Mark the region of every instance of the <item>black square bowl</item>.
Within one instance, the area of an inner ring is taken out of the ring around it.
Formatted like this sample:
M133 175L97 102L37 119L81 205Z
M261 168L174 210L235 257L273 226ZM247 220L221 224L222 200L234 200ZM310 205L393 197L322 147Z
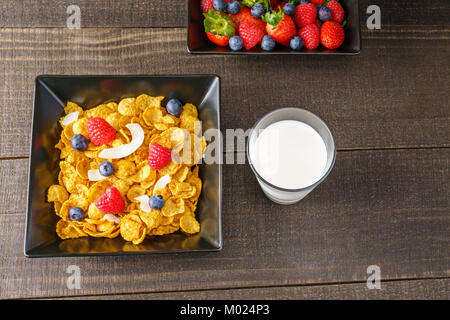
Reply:
M87 109L103 103L119 100L126 97L134 97L144 93L155 96L175 97L198 106L203 132L208 129L220 130L220 111L219 107L220 91L220 78L214 75L162 76L73 76L41 75L35 79L35 96L33 113L31 151L29 167L28 198L24 253L29 257L141 254L192 251L218 251L222 247L221 224L221 165L200 163L199 174L203 182L202 192L198 204L196 214L201 226L200 234L188 235L181 232L163 236L148 237L139 245L134 245L118 237L114 239L86 237L82 238L62 240L56 234L55 227L59 218L54 212L54 204L46 202L46 194L49 186L56 183L59 170L59 151L53 147L59 141L61 130L58 120L63 114L63 108L67 101L73 101ZM221 143L215 151L221 153Z
M293 51L289 48L277 44L274 50L267 52L261 49L259 45L249 50L232 51L229 47L220 47L211 42L206 36L203 25L203 17L200 4L202 0L188 0L188 15L187 48L188 52L192 54L224 54L247 55L275 55L279 54L298 55L354 55L359 54L361 47L359 12L358 0L339 0L345 11L345 19L347 22L345 28L345 40L343 44L340 48L334 50L330 50L320 45L318 49L312 50Z

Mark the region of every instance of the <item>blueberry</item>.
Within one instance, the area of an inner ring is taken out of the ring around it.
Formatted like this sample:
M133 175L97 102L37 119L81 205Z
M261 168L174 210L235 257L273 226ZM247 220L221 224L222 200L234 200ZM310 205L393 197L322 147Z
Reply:
M100 165L99 167L99 171L101 175L107 177L111 176L114 172L114 167L112 163L107 161L103 161Z
M261 48L266 51L270 51L274 49L275 45L276 44L274 40L271 36L267 35L265 35L262 40L261 44Z
M150 208L157 210L158 210L162 209L165 203L165 202L162 196L160 195L154 195L149 198L149 204Z
M213 2L213 6L215 10L220 11L225 11L225 10L227 7L227 2L226 4L225 0L214 0Z
M285 14L290 16L294 15L295 9L295 8L294 4L290 3L287 3L283 8L283 10Z
M89 142L87 138L80 134L75 134L71 139L71 145L74 150L79 151L79 152L84 151L88 148L88 144Z
M229 14L235 14L239 13L241 7L240 6L239 2L235 0L231 0L231 1L227 3L227 7L226 9Z
M229 41L229 45L230 49L234 51L238 51L242 49L243 45L243 41L241 37L239 36L232 36Z
M290 46L292 50L298 51L302 49L304 44L304 43L303 39L298 36L294 36L290 41Z
M321 6L318 11L318 17L321 21L326 22L324 21L329 21L332 17L332 13L330 8L323 6Z
M69 210L69 219L73 221L81 221L83 220L85 216L85 212L79 207L71 207Z
M262 4L257 3L253 5L251 9L251 13L254 18L258 18L258 19L264 14L265 10Z
M172 115L174 116L178 116L182 111L182 106L181 102L177 99L170 99L167 104L166 107L167 112Z

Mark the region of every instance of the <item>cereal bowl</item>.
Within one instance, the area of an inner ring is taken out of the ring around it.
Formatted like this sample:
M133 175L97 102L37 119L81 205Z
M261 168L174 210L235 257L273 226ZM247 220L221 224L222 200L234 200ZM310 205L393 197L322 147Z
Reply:
M67 205L61 208L61 202L48 202L49 188L53 197L58 197L58 183L61 183L60 151L55 146L72 134L59 122L65 114L64 109L68 102L73 102L83 107L83 112L95 111L94 107L103 104L115 103L142 95L163 96L162 106L171 98L176 98L185 103L191 103L198 107L198 115L203 131L208 129L220 130L220 113L219 109L220 89L220 79L214 75L160 76L73 76L43 75L36 78L30 153L27 214L24 251L26 256L33 257L103 255L138 254L201 251L218 251L222 247L221 224L221 164L207 164L201 161L198 165L198 177L202 180L200 196L196 200L195 216L200 226L200 232L191 234L180 231L170 234L145 236L139 241L127 241L120 237L103 237L97 233L93 238L87 230L88 235L76 238L61 239L60 234L56 232L60 218L54 212L67 211ZM86 193L79 193L88 195L79 197L81 206L86 206L90 196ZM87 169L84 163L80 162L76 169L86 175ZM219 144L214 152L222 152ZM134 196L134 190L130 190L128 195ZM132 219L126 223L133 225Z

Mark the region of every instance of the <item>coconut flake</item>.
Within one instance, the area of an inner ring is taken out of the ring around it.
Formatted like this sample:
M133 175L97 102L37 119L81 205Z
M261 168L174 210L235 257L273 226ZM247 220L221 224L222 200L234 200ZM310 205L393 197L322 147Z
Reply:
M113 222L117 224L119 224L121 220L120 219L120 218L113 214L105 214L103 218L108 221Z
M142 195L137 197L134 199L140 202L140 209L145 212L147 213L150 212L151 209L149 203L149 197L146 195Z
M142 128L139 124L135 123L130 123L125 126L130 130L132 136L132 140L129 144L124 144L114 148L105 149L99 153L98 157L106 159L118 159L123 158L131 154L137 150L141 146L144 141L144 132Z
M67 114L61 122L61 124L65 126L77 120L80 112L76 111L68 114Z
M162 176L156 183L153 190L154 191L161 189L163 189L167 184L171 182L171 178L169 174L165 174L167 175Z
M91 169L89 170L88 171L88 179L91 181L98 181L108 178L105 176L101 175L98 169Z

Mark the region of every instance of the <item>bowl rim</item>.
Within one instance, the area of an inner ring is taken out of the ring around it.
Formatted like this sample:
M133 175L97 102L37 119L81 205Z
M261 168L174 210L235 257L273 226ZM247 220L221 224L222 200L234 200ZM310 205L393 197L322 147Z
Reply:
M31 227L31 210L32 200L30 196L31 186L31 170L34 165L33 156L33 147L35 142L36 108L37 90L39 84L43 85L48 88L45 82L42 81L43 78L201 78L212 78L217 81L218 91L217 118L217 122L218 130L221 130L220 108L221 98L221 78L218 74L209 73L207 74L112 74L73 74L69 75L59 74L43 74L37 75L34 79L33 104L32 110L30 132L30 143L29 148L28 171L26 196L27 202L25 218L24 242L23 251L25 257L30 258L72 257L107 256L143 255L197 252L220 252L223 248L222 213L222 193L223 191L222 162L217 163L219 179L218 180L218 223L217 246L205 249L182 249L149 251L130 251L108 252L80 253L68 253L64 252L56 254L50 253L34 253L33 251L45 244L44 242L36 247L30 248L28 246ZM64 104L58 96L53 95L58 101ZM222 146L219 144L219 150L223 153Z

